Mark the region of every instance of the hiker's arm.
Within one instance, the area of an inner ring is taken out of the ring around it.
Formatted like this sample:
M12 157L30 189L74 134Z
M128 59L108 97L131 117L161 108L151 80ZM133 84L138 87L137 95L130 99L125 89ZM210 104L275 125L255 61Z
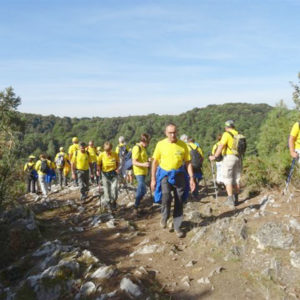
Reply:
M75 172L76 170L76 166L75 162L72 162L71 165L72 177L75 181L76 176Z
M296 139L295 137L290 135L289 138L289 143L290 155L294 158L298 158L298 156L299 156L297 152L295 152L295 139Z
M196 186L194 177L193 170L192 166L191 161L189 161L185 163L188 174L190 178L190 187L192 193L194 191Z
M149 168L150 164L147 160L147 162L142 162L144 163L139 162L135 159L132 159L132 163L134 166L143 167Z
M89 165L91 176L92 179L94 176L94 172L93 165L90 161Z
M152 163L151 174L151 189L153 193L156 187L156 173L159 162L157 160L153 159Z
M214 155L209 156L209 158L211 161L214 160L221 155L222 151L224 147L224 145L222 144L220 144L217 149Z

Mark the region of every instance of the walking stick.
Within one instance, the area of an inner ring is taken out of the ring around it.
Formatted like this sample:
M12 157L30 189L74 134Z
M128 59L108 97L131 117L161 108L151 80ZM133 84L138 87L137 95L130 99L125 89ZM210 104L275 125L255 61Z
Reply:
M204 175L203 171L202 170L202 174L204 182L206 193L207 197L208 195L208 188L205 176Z
M217 201L218 193L218 188L217 188L215 175L214 166L212 161L210 161L212 174L214 187L215 191L215 198Z
M286 181L285 188L283 191L284 196L287 192L289 184L291 180L292 175L294 170L295 164L297 159L295 157L292 161L292 162L288 176Z

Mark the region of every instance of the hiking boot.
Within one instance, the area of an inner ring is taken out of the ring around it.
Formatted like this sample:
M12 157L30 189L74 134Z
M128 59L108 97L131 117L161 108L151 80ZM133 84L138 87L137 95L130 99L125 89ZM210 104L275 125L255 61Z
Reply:
M238 205L239 201L239 194L234 194L234 204L237 205Z
M175 231L175 232L178 238L183 238L184 236L184 232L180 229L176 230Z
M174 227L173 220L171 217L169 220L168 218L167 225L167 226L169 230L169 232L173 232L174 231Z
M224 204L231 208L234 208L235 207L235 203L234 196L228 196L227 200L224 202Z
M160 222L160 227L164 229L167 227L167 222L165 220L161 219Z

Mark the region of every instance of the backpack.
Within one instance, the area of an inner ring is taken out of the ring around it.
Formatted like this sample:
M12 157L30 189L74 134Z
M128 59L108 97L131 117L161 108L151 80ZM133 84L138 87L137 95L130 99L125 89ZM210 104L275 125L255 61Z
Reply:
M47 160L41 160L41 166L40 171L43 173L47 173L49 172L49 168L47 162Z
M132 159L132 151L130 151L125 155L124 162L125 160L124 165L124 170L131 170L133 166ZM138 147L140 153L141 149L139 145L135 145Z
M201 172L203 160L203 158L198 151L198 145L194 150L189 144L188 146L190 149L191 161L192 167L194 172Z
M59 154L55 162L57 167L59 168L63 168L65 163L64 158L64 154Z
M124 146L120 146L119 149L119 158L125 158L126 154L128 153L128 151L126 147L126 145L122 145Z
M233 146L229 149L234 153L232 154L236 155L240 157L243 157L245 154L247 146L246 139L244 135L240 134L233 135L231 132L227 131L233 138Z

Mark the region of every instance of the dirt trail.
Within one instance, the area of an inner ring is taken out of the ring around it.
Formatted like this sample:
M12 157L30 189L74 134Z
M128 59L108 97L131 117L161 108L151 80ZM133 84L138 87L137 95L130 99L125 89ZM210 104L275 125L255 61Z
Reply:
M291 219L300 224L299 203L300 194L295 192L287 203L287 197L280 196L280 191L266 192L250 199L241 196L238 206L232 210L223 204L226 199L224 192L220 193L217 200L213 197L214 191L210 183L208 193L203 189L198 200L190 200L185 206L183 228L186 236L180 239L168 229L161 229L159 224L160 218L160 206L153 206L151 198L147 196L142 203L142 213L137 216L133 213L132 204L134 197L134 189L129 190L130 198L124 188L120 192L117 211L111 216L102 211L101 202L95 187L90 191L88 200L80 205L78 190L74 188L51 194L48 203L71 201L76 205L57 206L57 208L41 210L36 214L44 236L49 240L58 239L68 244L78 245L89 250L105 264L117 266L119 273L105 286L104 291L111 291L118 288L120 280L128 273L137 278L153 292L151 296L140 299L280 299L299 299L300 291L300 269L290 265L290 249L296 252L300 250L299 233L298 229L286 228L293 236L293 244L277 248L272 246L261 249L255 239L256 233L264 224L274 222L287 227ZM33 197L27 196L25 202L34 208L37 204ZM113 296L106 299L126 299L119 296ZM99 223L96 216L101 216Z

